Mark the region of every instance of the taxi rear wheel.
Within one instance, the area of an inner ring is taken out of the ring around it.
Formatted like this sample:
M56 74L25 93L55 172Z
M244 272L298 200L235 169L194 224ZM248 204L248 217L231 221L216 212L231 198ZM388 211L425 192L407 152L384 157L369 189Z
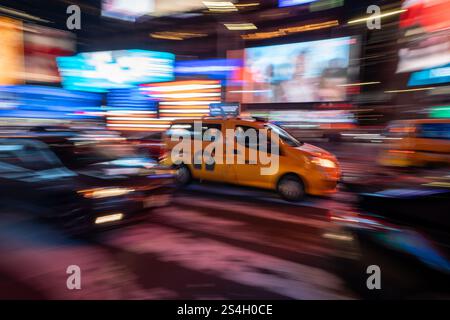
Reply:
M299 201L303 199L305 195L305 190L304 185L300 178L294 175L287 175L280 180L277 188L278 192L282 198L288 201Z
M186 165L182 165L177 168L176 177L176 181L179 186L183 186L187 185L191 182L192 178L192 176L189 169Z

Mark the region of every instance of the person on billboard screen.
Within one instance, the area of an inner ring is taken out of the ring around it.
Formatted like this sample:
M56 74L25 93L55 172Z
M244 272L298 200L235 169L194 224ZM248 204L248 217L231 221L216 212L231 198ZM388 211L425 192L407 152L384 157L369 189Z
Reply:
M311 80L306 77L306 70L308 63L308 51L304 50L298 53L295 59L294 69L291 80L285 81L281 83L281 88L283 95L280 102L312 102L316 100L315 94L315 90L314 85Z

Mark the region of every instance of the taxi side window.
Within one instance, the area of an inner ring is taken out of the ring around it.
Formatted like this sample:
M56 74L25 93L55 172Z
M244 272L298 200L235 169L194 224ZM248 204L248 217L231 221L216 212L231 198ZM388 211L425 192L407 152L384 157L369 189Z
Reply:
M213 137L218 135L221 134L222 129L222 125L218 123L204 123L202 126L202 137L204 137L206 131L208 131L208 134ZM212 140L214 140L213 138Z
M253 127L247 126L236 126L235 131L236 139L238 144L242 144L247 148L255 149L264 152L271 153L271 144L269 136L267 139L267 145L260 145L264 142L259 140L259 130Z
M167 135L171 138L172 135L178 131L185 132L184 130L188 131L190 135L191 138L197 140L202 140L204 136L204 134L207 130L211 129L211 131L209 131L213 136L217 134L217 131L221 131L222 129L222 125L217 123L203 123L202 126L202 132L195 132L195 128L194 123L176 123L171 126L167 133Z
M387 131L385 134L387 137L400 138L411 136L413 135L416 129L414 125L412 124L393 123L388 126Z
M420 125L418 136L420 138L435 139L439 139L450 140L450 123L427 123L429 124L424 124Z
M235 135L237 143L243 145L247 148L257 149L258 147L258 130L252 127L248 126L236 126L235 131Z
M171 139L173 134L181 134L179 133L184 132L188 131L188 134L189 132L191 138L193 137L194 133L194 127L193 123L176 123L171 126L167 132L167 136Z

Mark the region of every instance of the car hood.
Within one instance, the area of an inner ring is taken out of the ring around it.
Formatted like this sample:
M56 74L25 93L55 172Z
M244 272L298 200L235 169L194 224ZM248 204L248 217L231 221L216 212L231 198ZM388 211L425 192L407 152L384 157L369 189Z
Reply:
M305 143L301 145L303 146L296 147L293 149L303 152L301 153L305 153L311 156L317 157L334 158L334 156L329 152L321 148L310 144Z
M160 165L154 161L144 158L133 158L131 159L121 159L94 164L77 171L83 179L89 179L97 184L117 183L122 184L130 183L145 184L149 184L149 177L153 180L166 179L173 179L173 172L167 167Z

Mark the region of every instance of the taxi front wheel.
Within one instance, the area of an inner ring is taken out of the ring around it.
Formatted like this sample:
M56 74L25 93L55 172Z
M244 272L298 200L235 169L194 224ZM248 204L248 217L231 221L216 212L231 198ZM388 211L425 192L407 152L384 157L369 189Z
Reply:
M305 190L303 182L297 176L291 175L287 175L279 181L277 189L282 198L288 201L299 201L303 199L305 195Z

